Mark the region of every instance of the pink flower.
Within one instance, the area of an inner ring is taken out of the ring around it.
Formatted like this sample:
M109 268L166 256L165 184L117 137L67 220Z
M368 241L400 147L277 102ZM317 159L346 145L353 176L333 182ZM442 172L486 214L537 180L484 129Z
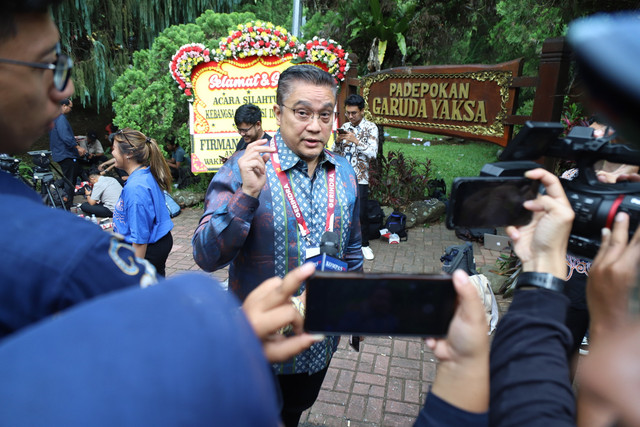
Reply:
M190 89L186 89L184 92L185 95L187 96L191 96L192 94L191 90Z

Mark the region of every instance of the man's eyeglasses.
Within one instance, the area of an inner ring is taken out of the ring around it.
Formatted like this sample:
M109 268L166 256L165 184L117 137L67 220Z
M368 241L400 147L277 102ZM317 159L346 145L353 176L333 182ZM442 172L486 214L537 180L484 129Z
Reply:
M249 132L255 125L254 123L253 125L248 128L240 128L236 127L237 130L240 135L243 136Z
M317 115L320 121L325 124L331 123L333 116L333 112L331 111L314 112L310 110L303 108L297 108L295 109L282 104L282 106L292 111L296 119L301 122L306 122L312 120Z
M62 92L66 87L70 78L73 65L73 61L66 55L60 53L59 44L56 48L56 60L51 63L42 63L22 61L5 58L0 58L0 63L5 63L42 69L53 70L54 74L53 82L57 90Z
M359 114L361 112L357 111L353 111L353 112L346 111L345 114L348 117L355 116Z

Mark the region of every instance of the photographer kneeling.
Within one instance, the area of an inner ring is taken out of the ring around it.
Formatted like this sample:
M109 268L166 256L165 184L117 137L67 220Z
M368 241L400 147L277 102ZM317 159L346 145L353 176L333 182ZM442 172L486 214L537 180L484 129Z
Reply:
M85 195L88 200L81 205L81 210L89 215L94 214L98 217L113 217L113 210L119 198L123 188L118 181L114 178L106 176L102 176L97 169L92 169L89 173L90 188L85 188Z

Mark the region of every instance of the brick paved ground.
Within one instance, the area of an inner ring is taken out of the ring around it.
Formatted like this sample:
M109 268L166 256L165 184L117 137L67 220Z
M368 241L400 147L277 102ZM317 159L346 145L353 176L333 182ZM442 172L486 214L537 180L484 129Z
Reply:
M301 422L301 426L411 426L424 400L435 375L436 363L433 355L419 338L368 337L361 345L360 352L352 351L348 345L348 340L344 337L332 361L318 399L312 408L304 413ZM441 273L440 257L447 246L460 243L453 232L440 224L424 228L409 229L409 240L393 246L382 240L371 241L371 247L376 255L374 261L365 261L365 271L378 272L423 273ZM187 208L174 221L174 246L167 263L167 272L169 276L188 271L200 271L192 257L191 238L201 214L202 210ZM477 266L493 264L500 253L486 249L475 243L474 250ZM226 280L228 273L226 269L211 274L220 280ZM501 306L506 307L507 302L498 297Z

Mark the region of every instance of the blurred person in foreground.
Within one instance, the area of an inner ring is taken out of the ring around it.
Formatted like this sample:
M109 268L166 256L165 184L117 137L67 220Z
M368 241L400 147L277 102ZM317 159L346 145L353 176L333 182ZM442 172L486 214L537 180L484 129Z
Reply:
M150 264L135 257L132 247L117 237L106 233L93 224L80 220L66 212L44 206L39 195L16 178L4 171L0 171L0 222L3 226L0 241L5 250L0 260L0 339L20 329L76 304L112 291L133 286L144 286L157 282L156 273ZM60 51L58 32L48 12L49 1L4 1L0 6L0 152L15 155L27 152L40 135L54 129L54 121L61 115L63 102L73 94L73 83L69 80L72 64L71 60ZM86 265L99 266L100 274L96 275Z

